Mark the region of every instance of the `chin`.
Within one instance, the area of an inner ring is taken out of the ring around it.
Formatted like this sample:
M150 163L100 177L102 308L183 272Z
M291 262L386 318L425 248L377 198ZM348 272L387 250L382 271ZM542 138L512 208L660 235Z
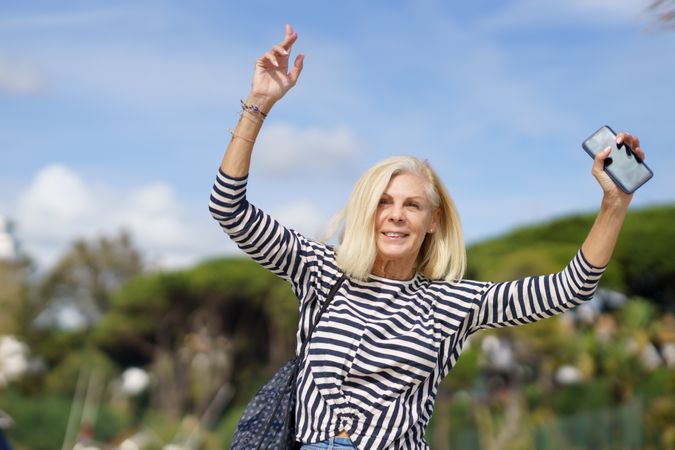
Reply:
M413 252L408 249L400 249L382 248L378 248L378 256L385 259L390 260L402 260L411 258Z

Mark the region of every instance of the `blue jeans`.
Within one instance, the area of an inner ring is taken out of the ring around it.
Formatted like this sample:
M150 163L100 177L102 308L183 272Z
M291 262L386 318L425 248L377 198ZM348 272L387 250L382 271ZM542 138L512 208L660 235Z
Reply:
M304 444L301 446L301 450L331 450L354 449L356 448L348 437L332 437L327 440L322 441L314 443Z

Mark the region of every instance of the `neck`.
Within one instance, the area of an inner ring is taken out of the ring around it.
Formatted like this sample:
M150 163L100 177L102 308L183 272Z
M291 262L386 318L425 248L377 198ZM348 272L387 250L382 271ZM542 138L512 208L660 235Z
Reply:
M415 269L414 264L412 264L405 262L389 260L382 260L377 258L371 270L372 274L381 277L390 279L406 281L412 279L415 274Z

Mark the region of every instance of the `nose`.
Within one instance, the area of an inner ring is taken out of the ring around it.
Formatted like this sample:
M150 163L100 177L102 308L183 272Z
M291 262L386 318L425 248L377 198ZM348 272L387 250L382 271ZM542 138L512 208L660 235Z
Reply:
M393 205L390 209L388 218L390 222L399 223L403 222L405 221L405 217L403 207L400 205Z

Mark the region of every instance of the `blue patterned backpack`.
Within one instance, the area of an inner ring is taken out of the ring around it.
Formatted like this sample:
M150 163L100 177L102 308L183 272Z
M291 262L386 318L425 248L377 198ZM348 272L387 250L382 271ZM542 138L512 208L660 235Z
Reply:
M270 449L275 450L285 450L300 449L301 443L295 440L295 413L297 376L298 370L304 356L305 349L319 320L333 298L337 290L345 278L344 274L332 287L318 315L317 320L311 328L298 356L294 357L281 367L265 385L260 389L249 403L239 421L231 442L230 450Z

